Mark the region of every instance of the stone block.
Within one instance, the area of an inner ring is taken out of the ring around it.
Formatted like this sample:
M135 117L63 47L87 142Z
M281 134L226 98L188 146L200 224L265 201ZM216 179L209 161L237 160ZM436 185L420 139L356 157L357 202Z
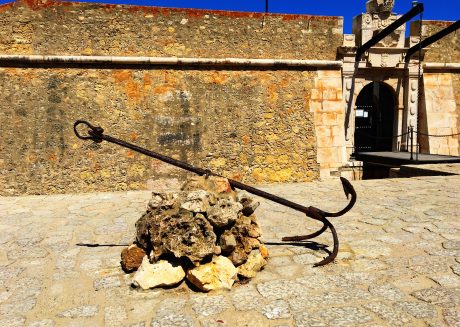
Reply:
M343 107L342 101L338 101L324 100L322 103L322 107L323 111L330 112L337 112L342 110L342 105Z
M338 114L335 112L323 112L315 114L315 124L316 126L320 125L329 126L337 125L338 123Z
M343 166L343 164L339 162L334 162L336 163L331 163L330 162L329 167L332 169L336 171Z
M430 129L441 129L448 128L450 127L452 122L456 123L454 119L454 121L452 121L450 115L446 114L448 113L436 112L438 113L431 113L427 115L428 117L428 125Z
M454 94L452 84L444 86L445 85L442 85L437 87L434 92L436 92L436 96L443 102L447 100L453 100L454 98Z
M441 101L443 102L438 105L444 109L442 110L448 112L452 113L456 113L457 111L457 106L456 101L452 98L450 98L450 99L446 101Z
M444 86L452 86L452 75L447 73L442 73L444 74L439 74L438 77L439 85Z
M321 163L336 163L341 162L341 160L340 149L335 147L326 147L322 148L318 148L317 153L318 162Z
M329 135L319 135L318 133L317 138L317 144L318 148L323 147L328 147L332 145L333 143L333 137Z
M332 146L337 147L341 147L345 145L345 140L344 135L334 135L332 138Z
M330 126L316 126L315 130L316 134L316 138L318 139L320 137L328 137L332 136L331 134L331 130Z
M441 155L450 155L450 148L447 146L441 146L437 149L436 153L437 152L436 154Z
M450 150L450 155L453 156L458 156L460 155L459 144L460 143L457 143L457 147L451 147Z
M344 137L344 127L340 125L336 125L338 126L332 126L331 129L331 135L333 136L337 136Z
M331 173L329 168L320 168L320 179L322 179L322 180L331 178Z
M323 95L322 94L321 90L316 89L312 89L311 92L311 99L314 100L321 100Z
M438 74L424 73L423 79L425 88L426 90L432 88L432 87L436 87L439 85Z
M317 113L323 112L322 111L322 103L321 101L317 101L313 100L311 101L310 102L310 112Z
M337 93L338 93L336 89L328 88L324 89L323 89L322 93L323 99L328 100L337 100Z
M341 79L341 74L340 70L318 70L317 72L317 76L320 78L336 78Z
M332 88L337 90L338 91L342 91L342 80L340 76L335 77L337 78L328 78L326 77L318 81L318 85L319 87L328 88Z

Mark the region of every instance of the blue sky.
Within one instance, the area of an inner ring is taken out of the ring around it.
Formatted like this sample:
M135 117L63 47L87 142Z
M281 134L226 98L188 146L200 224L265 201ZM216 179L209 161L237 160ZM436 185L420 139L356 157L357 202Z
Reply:
M278 13L306 14L321 15L344 16L344 33L351 33L351 25L352 17L360 13L365 11L365 4L366 0L269 0L269 12ZM265 12L265 0L160 0L104 0L94 1L88 0L80 2L92 2L118 4L130 4L152 6L207 9L244 11ZM425 9L424 16L424 20L448 20L455 21L460 19L460 0L424 0ZM412 0L396 0L395 12L400 13L405 13L411 9ZM0 3L6 3L12 1L4 0L0 0Z

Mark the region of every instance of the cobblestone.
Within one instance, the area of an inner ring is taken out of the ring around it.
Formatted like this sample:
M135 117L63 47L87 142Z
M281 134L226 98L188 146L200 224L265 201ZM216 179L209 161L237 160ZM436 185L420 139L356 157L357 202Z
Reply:
M413 324L412 319L406 314L396 307L393 307L392 305L382 302L372 302L364 305L364 308L368 309L378 315L382 319L388 322L392 326L408 326Z
M447 176L363 181L353 182L358 194L358 201L352 212L334 220L341 241L339 257L334 264L312 269L313 264L326 255L325 246L330 245L330 235L324 235L301 246L279 242L281 237L315 230L318 224L291 210L260 198L261 206L256 210L271 257L266 268L246 284L236 286L229 292L196 293L187 289L185 282L176 289L141 291L130 288L130 276L122 272L119 263L122 246L133 240L135 222L143 211L150 196L149 191L47 196L0 197L0 326L132 326L365 326L458 326L460 322L460 225L458 219L460 176ZM266 191L284 196L294 201L333 211L346 202L338 180L305 184L283 184L262 186Z
M81 307L77 307L66 310L60 313L58 316L63 317L75 318L84 317L91 317L95 315L98 311L98 310L97 306L83 306Z
M369 313L362 308L358 307L338 307L334 308L331 308L316 312L312 316L313 319L317 321L321 321L322 323L326 323L326 326L344 326L351 326L368 322L371 322L373 319Z
M273 319L288 318L290 317L289 306L287 302L283 300L276 300L268 304L262 309L262 313L269 319Z
M192 297L192 308L196 314L203 316L208 316L217 314L222 312L226 310L231 306L230 302L227 298L222 295L212 296L214 295L205 296L207 295L200 295Z
M195 325L194 321L193 320L190 316L183 314L167 314L169 315L162 316L154 319L151 323L151 327L161 327L165 326L178 327L194 327Z
M411 315L416 318L431 318L436 316L436 312L435 307L426 303L418 302L397 302L395 306L402 309Z

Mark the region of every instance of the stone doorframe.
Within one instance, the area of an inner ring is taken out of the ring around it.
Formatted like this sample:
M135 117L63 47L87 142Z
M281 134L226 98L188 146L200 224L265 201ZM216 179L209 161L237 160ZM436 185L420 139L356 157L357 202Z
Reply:
M339 55L343 58L342 75L342 80L345 120L344 118L345 141L347 149L347 154L351 155L353 148L355 124L355 107L356 97L365 85L372 82L383 82L392 87L395 93L396 107L394 136L406 133L408 127L413 127L415 132L417 130L419 86L418 77L418 56L413 56L409 63L405 63L403 55L404 49L394 49L388 48L390 59L394 62L391 66L381 65L374 65L369 61L369 57L365 58L359 62L355 62L356 45L355 40L355 34L344 35L344 42L343 46L339 48ZM393 151L407 149L407 137L399 137L394 142ZM410 37L410 45L417 43L418 39ZM423 69L419 72L423 77ZM380 53L379 56L384 56L384 53ZM382 48L375 51L381 52Z
M354 146L355 122L355 118L356 98L365 86L373 82L382 82L388 85L394 93L395 107L393 127L393 136L402 134L402 131L407 129L406 124L404 124L406 114L404 108L404 92L403 92L405 76L393 76L386 79L379 78L378 72L366 72L360 77L356 77L353 83L353 78L350 76L343 76L343 77L346 119L345 120L345 137L347 152L352 151ZM392 151L400 150L402 145L405 146L405 140L400 137L392 141ZM354 90L350 87L354 83Z

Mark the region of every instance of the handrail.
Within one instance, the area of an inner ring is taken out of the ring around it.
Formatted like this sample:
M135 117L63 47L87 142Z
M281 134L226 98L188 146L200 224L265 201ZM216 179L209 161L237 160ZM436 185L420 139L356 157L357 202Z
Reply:
M460 136L460 133L444 134L440 135L424 133L419 131L415 131L413 127L408 127L408 132L404 133L391 137L384 137L374 136L364 132L360 130L356 130L359 132L357 133L363 134L368 137L375 139L395 139L401 137L401 136L410 135L409 140L408 140L410 143L410 160L413 160L414 148L414 134L431 137L445 137ZM416 155L416 162L418 159L418 150L419 146L417 143L416 148L417 146ZM409 151L403 151L405 152L409 152ZM406 147L409 148L409 146Z

